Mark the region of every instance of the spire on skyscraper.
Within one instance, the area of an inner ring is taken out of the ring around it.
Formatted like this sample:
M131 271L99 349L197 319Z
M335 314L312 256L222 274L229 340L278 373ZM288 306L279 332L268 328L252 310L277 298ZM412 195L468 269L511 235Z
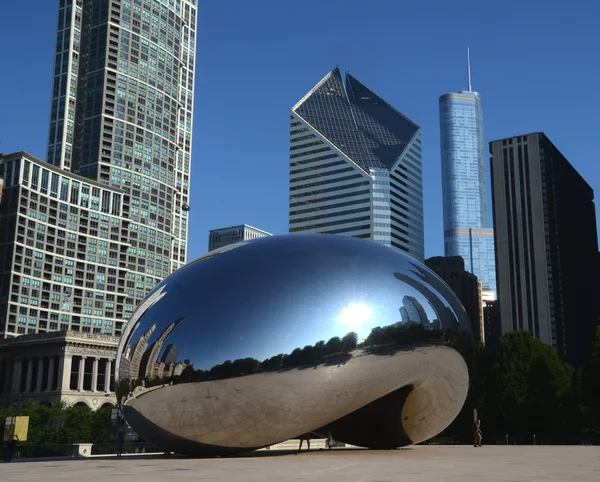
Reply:
M471 77L470 58L470 49L468 46L467 51L467 64L468 84L468 91L470 92L472 91L471 82Z

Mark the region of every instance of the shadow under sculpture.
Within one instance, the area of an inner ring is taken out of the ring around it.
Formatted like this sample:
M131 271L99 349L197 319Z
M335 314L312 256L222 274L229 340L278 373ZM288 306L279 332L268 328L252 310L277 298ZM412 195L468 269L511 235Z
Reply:
M322 235L282 235L242 242L214 251L186 265L160 283L134 313L122 337L117 354L118 395L130 426L144 439L170 451L194 456L239 453L270 445L310 432L328 433L341 442L372 448L394 448L424 441L445 429L459 413L466 398L469 381L466 362L473 347L470 323L462 306L444 282L423 265L394 249L360 239Z

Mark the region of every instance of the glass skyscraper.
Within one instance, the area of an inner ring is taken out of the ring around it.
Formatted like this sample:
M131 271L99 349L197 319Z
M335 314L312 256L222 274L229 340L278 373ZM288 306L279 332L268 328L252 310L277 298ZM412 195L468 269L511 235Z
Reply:
M483 135L483 121L480 96L471 90L469 78L469 90L442 95L439 100L442 174L444 240L445 256L461 256L465 262L465 269L475 274L482 283L484 296L496 298L496 281L493 230L488 227L484 140Z
M421 129L348 73L343 81L339 68L335 68L292 108L290 119L290 232L334 234L369 239L402 251L423 262L424 249L421 138Z
M59 7L47 159L50 164L120 190L131 207L127 229L130 246L121 262L128 272L126 277L127 305L135 307L158 282L186 262L194 84L194 72L197 14L196 0L59 0Z

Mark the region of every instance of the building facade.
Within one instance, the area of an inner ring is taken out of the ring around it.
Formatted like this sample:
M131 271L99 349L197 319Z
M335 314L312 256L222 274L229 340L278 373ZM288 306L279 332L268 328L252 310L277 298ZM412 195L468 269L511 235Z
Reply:
M59 5L47 161L54 166L79 174L123 191L131 200L130 248L127 253L128 282L135 284L134 306L160 281L186 262L189 202L189 180L191 159L197 13L196 0L60 0Z
M114 363L119 339L117 337L68 331L56 331L0 340L0 406L7 406L19 399L33 399L40 403L61 403L86 405L94 410L107 405L116 406L114 371Z
M592 301L597 293L597 270L598 248L593 190L562 154L543 133L534 133L490 142L493 191L493 205L502 332L517 330L528 330L538 339L553 346L561 357L575 365L581 362L598 316L597 304Z
M469 64L469 90L442 95L439 100L441 157L445 256L461 256L464 260L466 269L478 277L488 298L496 298L496 285L493 229L488 228L487 199L483 121L480 94L471 90Z
M251 226L245 224L237 226L210 230L209 235L208 250L211 251L215 249L230 245L240 241L250 240L267 236L271 236L271 234L267 232Z
M500 315L500 308L498 300L484 300L483 305L484 331L484 337L486 346L493 348L497 345L502 335L502 331Z
M4 180L3 198L0 207L0 337L7 337L61 330L120 336L125 321L135 309L135 289L127 263L127 253L129 246L129 196L117 189L57 168L21 152L0 157L0 174Z
M484 343L486 342L485 336L482 291L482 284L475 275L465 269L465 263L461 256L445 257L430 257L425 262L426 266L436 273L452 290L456 295L465 309L470 319L476 341Z
M313 233L334 234L368 239L398 249L422 262L424 255L421 132L420 128L349 74L343 80L339 69L335 68L292 108L290 119L290 233Z

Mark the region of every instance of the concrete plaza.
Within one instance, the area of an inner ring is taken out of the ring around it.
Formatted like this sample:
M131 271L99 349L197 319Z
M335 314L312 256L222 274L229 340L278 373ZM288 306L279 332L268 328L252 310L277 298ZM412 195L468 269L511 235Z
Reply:
M145 456L93 458L74 460L52 460L32 462L15 462L0 466L1 479L12 482L65 481L106 482L112 480L155 482L186 480L205 481L294 481L361 482L496 481L524 482L528 481L600 481L600 447L586 446L491 446L480 448L465 446L417 446L394 451L378 451L343 449L324 451L319 450L297 454L287 451L262 451L239 457L203 459L190 459L175 457Z

